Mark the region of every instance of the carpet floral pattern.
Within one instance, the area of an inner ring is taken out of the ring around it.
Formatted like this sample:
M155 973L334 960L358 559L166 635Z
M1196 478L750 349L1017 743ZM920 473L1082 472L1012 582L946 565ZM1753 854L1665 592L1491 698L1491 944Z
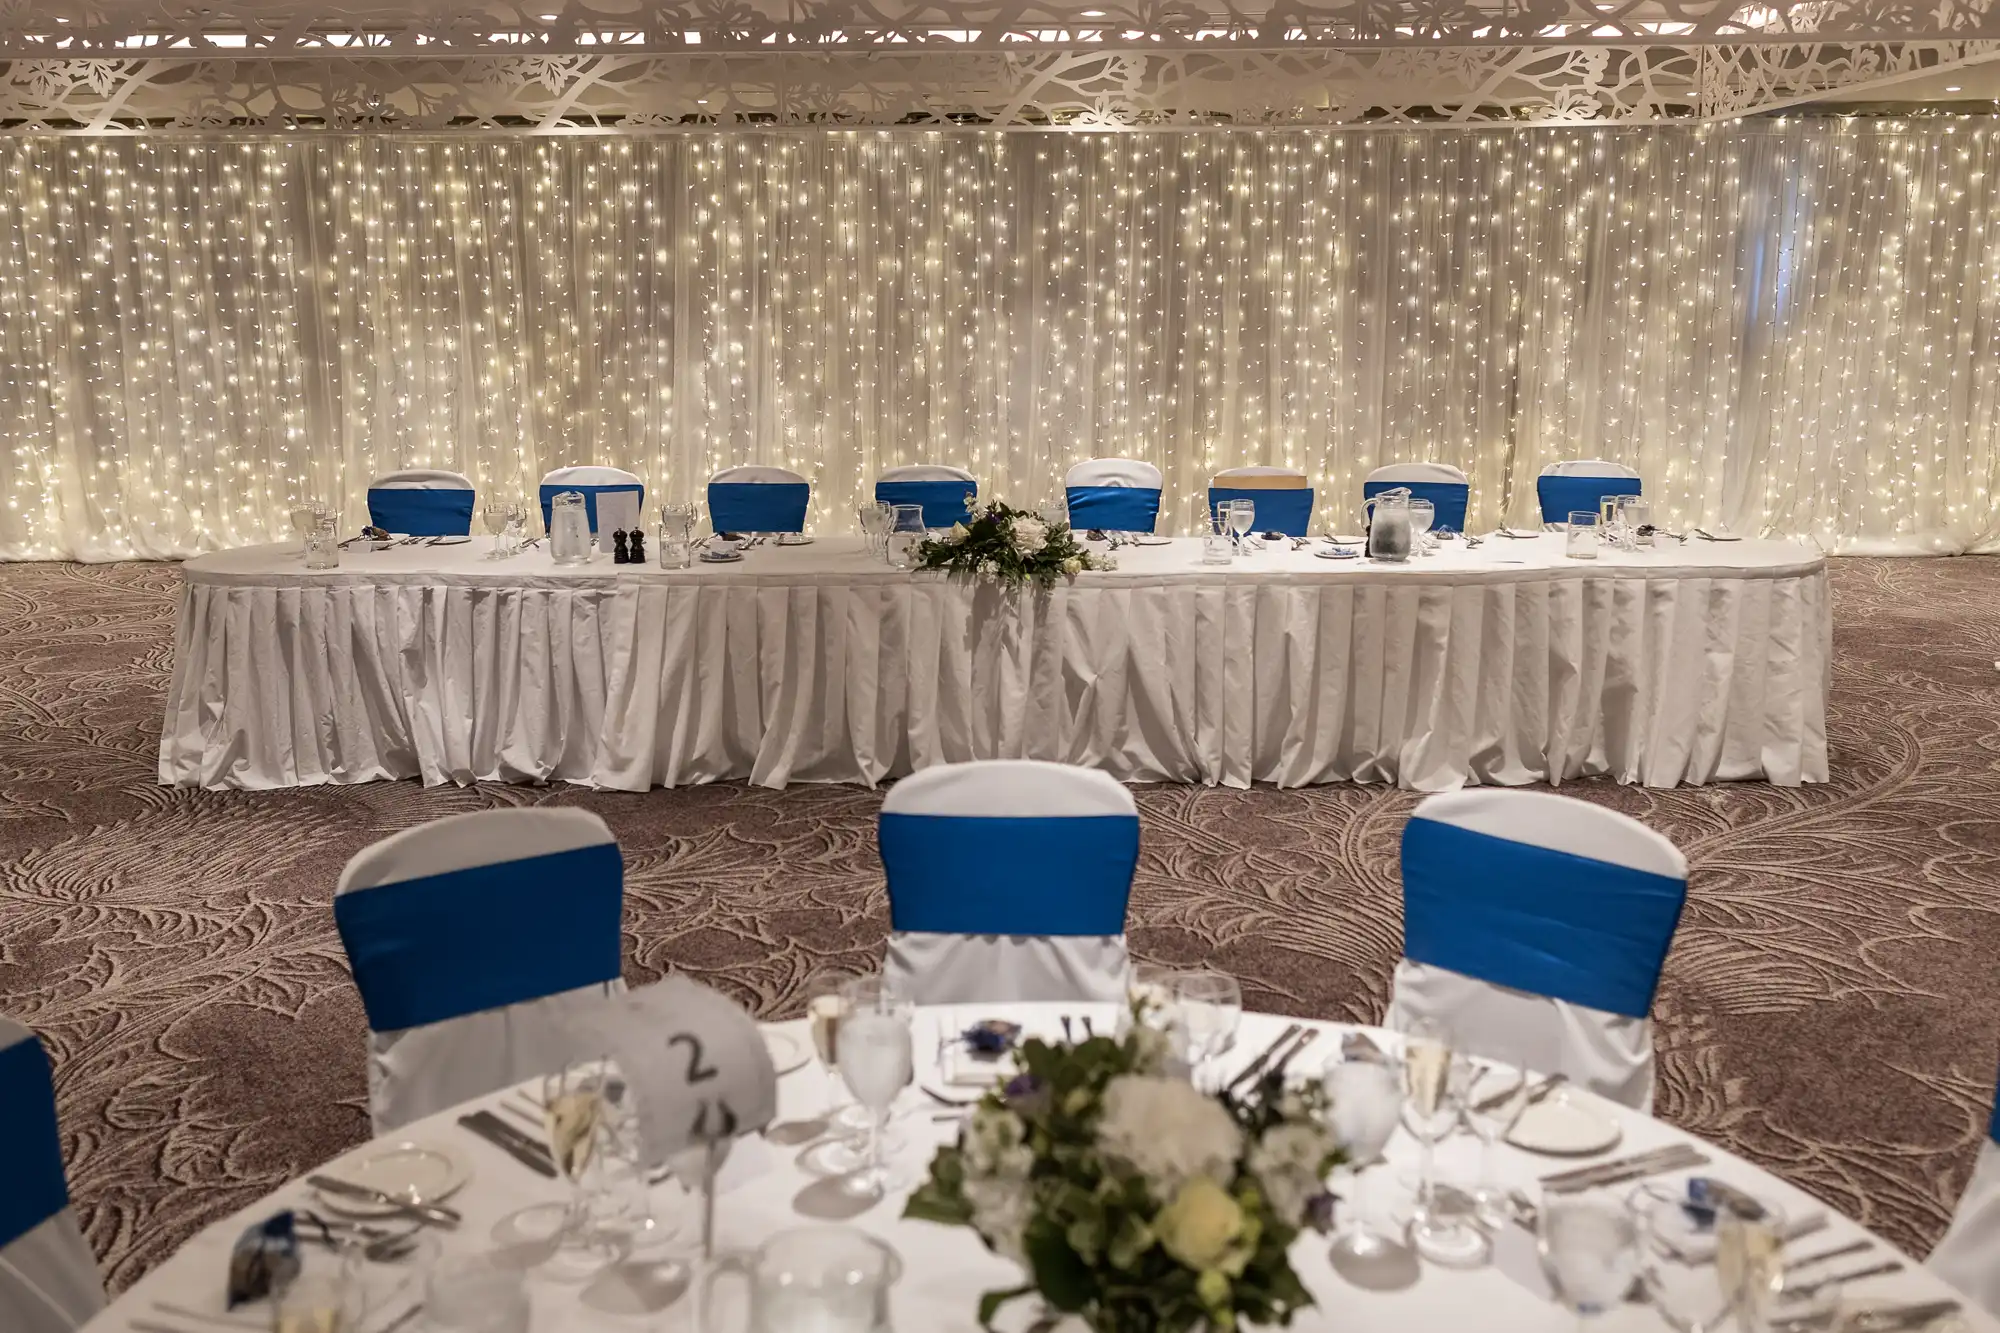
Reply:
M331 889L345 859L378 837L443 814L514 804L573 803L601 812L621 839L627 864L626 976L637 983L676 969L721 986L765 1016L797 1012L802 982L823 962L862 963L878 951L888 920L872 827L880 793L853 788L752 789L737 785L637 794L501 786L427 790L412 782L254 794L170 791L155 784L155 753L178 587L173 566L9 565L0 573L0 1006L40 1032L52 1051L72 1190L113 1288L126 1285L194 1231L365 1137L363 1019L332 924ZM1750 784L1660 792L1584 782L1564 790L1642 818L1684 847L1693 866L1690 901L1658 1000L1662 1115L1758 1161L1921 1254L1939 1235L1985 1129L2000 1041L2000 560L1837 560L1831 784L1792 791ZM1379 788L1235 791L1140 788L1144 849L1131 912L1141 956L1219 965L1241 976L1251 1005L1322 1018L1378 1016L1400 939L1396 846L1413 795Z

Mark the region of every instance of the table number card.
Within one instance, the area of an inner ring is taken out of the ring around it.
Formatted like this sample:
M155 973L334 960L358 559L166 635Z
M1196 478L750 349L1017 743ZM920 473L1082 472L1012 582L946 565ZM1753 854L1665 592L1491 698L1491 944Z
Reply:
M616 531L633 531L640 526L640 498L635 492L603 492L597 496L596 505L598 518L597 529L604 547L608 549L611 534Z
M605 1041L636 1093L642 1139L647 1161L660 1162L689 1148L752 1135L770 1123L776 1115L776 1076L770 1053L754 1020L743 1007L711 988L678 976L629 992L612 1005L603 1020Z

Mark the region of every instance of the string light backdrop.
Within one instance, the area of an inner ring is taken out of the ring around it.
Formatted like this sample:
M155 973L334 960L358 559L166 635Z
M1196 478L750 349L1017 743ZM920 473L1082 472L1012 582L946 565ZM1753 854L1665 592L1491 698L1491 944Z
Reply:
M1320 519L1351 528L1362 475L1382 461L1434 458L1471 474L1474 525L1533 519L1533 477L1548 460L1601 455L1637 465L1669 522L1805 535L1844 550L1962 551L1994 540L1996 265L1995 129L1985 120L1866 122L1808 119L1703 128L1077 134L833 132L598 138L23 139L0 143L1 554L11 558L167 556L282 536L289 501L312 492L340 498L353 524L368 477L402 465L458 468L484 490L526 495L548 467L598 461L637 470L654 500L693 498L711 471L734 462L780 463L812 478L815 529L841 530L878 469L919 459L967 465L988 494L1036 502L1070 461L1101 453L1157 462L1176 496L1194 493L1214 467L1257 462L1303 466L1320 489Z

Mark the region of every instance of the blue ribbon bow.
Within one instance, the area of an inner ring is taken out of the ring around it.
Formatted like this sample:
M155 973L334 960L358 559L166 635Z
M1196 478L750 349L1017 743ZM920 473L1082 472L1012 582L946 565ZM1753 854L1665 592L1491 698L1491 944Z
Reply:
M1138 857L1139 827L1136 816L992 817L884 813L879 817L879 847L887 876L893 930L974 935L1104 936L1123 934L1130 887Z

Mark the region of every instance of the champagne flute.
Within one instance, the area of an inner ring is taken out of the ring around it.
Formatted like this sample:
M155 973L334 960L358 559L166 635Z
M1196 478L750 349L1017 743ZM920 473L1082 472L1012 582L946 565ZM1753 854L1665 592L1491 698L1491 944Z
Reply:
M879 974L853 979L842 991L847 1007L838 1029L837 1063L842 1076L859 1102L871 1112L865 1164L843 1178L843 1189L852 1194L872 1198L883 1196L889 1185L883 1138L891 1108L898 1094L913 1081L912 1004L894 994L884 977Z
M610 1061L601 1057L572 1063L543 1079L542 1102L551 1155L560 1175L571 1186L571 1198L563 1216L550 1263L585 1276L603 1265L605 1258L596 1244L595 1214L605 1175L604 1147L612 1114L607 1105L613 1079L624 1086Z
M333 1272L300 1273L272 1298L271 1307L273 1333L352 1333L359 1328L365 1312L365 1306L357 1279L352 1270L344 1264Z
M1172 983L1173 1004L1189 1040L1198 1086L1203 1083L1201 1068L1232 1046L1242 1016L1242 999L1239 985L1234 978L1218 971L1198 970L1175 974Z
M1746 1333L1761 1333L1769 1327L1770 1312L1784 1287L1783 1216L1773 1205L1758 1203L1746 1207L1723 1204L1716 1215L1716 1273L1725 1291L1729 1294L1739 1327Z
M1479 1220L1493 1230L1505 1225L1511 1215L1506 1188L1495 1176L1495 1146L1512 1129L1526 1108L1531 1085L1526 1069L1515 1059L1483 1059L1471 1074L1464 1102L1464 1120L1481 1144L1479 1180L1471 1192Z
M1578 1329L1585 1329L1590 1318L1619 1306L1640 1267L1637 1227L1630 1211L1618 1200L1601 1196L1565 1196L1544 1203L1540 1213L1538 1247L1543 1268L1558 1299L1578 1317Z
M841 1139L857 1140L864 1136L872 1118L866 1108L844 1096L845 1088L838 1070L839 1033L850 1006L844 990L859 978L852 972L835 968L817 972L806 982L807 1013L814 1050L826 1084L826 1118L829 1128ZM845 1170L862 1164L857 1151Z
M1435 1146L1461 1121L1468 1064L1454 1052L1443 1029L1430 1020L1418 1019L1411 1024L1404 1043L1403 1062L1406 1101L1403 1124L1422 1144L1417 1193L1410 1234L1419 1253L1439 1264L1460 1266L1478 1262L1487 1252L1487 1238L1463 1217L1444 1212L1438 1205L1435 1171Z
M1355 1285L1370 1289L1391 1289L1409 1285L1417 1276L1416 1258L1406 1246L1373 1228L1369 1221L1363 1187L1366 1169L1378 1162L1402 1115L1403 1073L1398 1060L1372 1059L1341 1059L1327 1064L1322 1077L1327 1099L1322 1119L1334 1140L1347 1154L1352 1180L1341 1224L1330 1255L1334 1268Z

